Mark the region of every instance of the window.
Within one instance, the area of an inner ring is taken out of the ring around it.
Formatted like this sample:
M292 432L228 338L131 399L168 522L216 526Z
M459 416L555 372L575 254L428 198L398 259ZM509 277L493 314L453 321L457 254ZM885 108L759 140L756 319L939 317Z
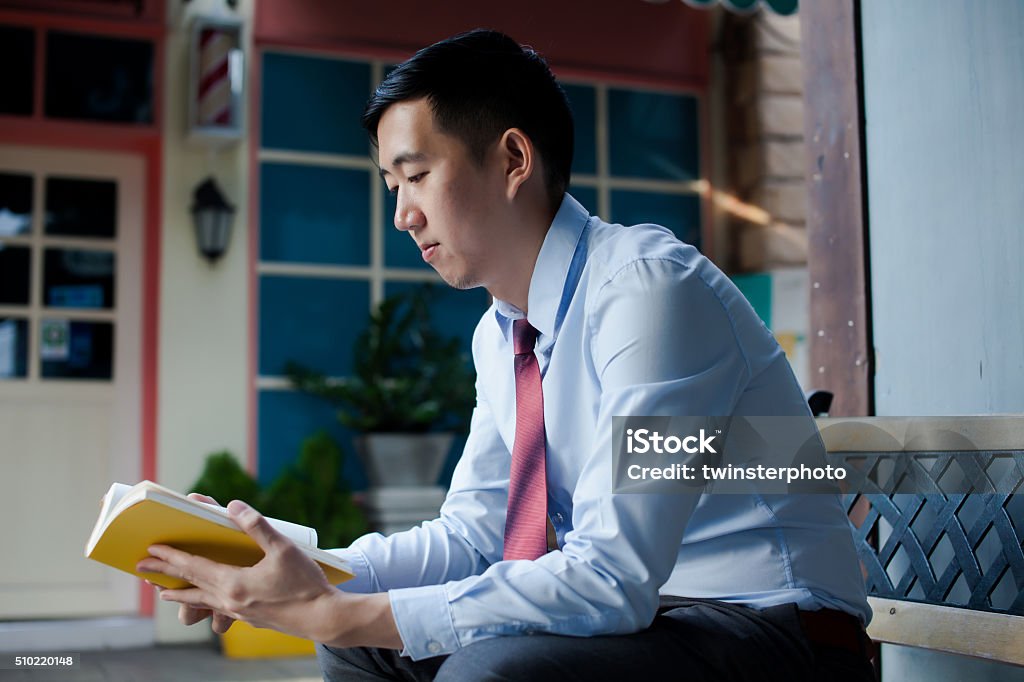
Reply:
M0 379L61 379L110 380L113 376L113 350L117 256L117 181L43 174L5 173L0 173ZM43 216L33 215L34 193L42 192ZM32 355L33 343L39 355Z
M701 173L699 147L699 100L694 95L609 86L601 84L568 83L565 88L574 114L576 128L574 166L570 192L589 210L611 221L628 225L651 221L669 228L683 241L700 248L702 229L701 197L699 192Z
M4 66L4 86L0 92L0 115L24 117L38 116L47 119L150 125L154 124L155 41L69 32L64 30L3 25L0 29L0 61ZM36 82L36 44L43 41L43 82ZM42 89L42 111L36 111L35 94Z
M153 123L153 76L154 48L151 42L50 31L47 35L44 115L54 118L129 123Z

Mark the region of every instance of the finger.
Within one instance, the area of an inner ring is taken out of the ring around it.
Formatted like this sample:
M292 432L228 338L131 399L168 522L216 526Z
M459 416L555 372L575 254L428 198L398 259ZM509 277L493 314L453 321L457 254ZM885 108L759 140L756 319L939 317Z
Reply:
M148 548L151 556L140 561L136 567L138 571L159 573L184 580L193 585L205 588L210 588L219 581L224 580L229 572L237 570L237 568L223 564L164 545L154 545Z
M225 614L218 612L213 612L213 615L211 627L214 632L218 634L224 634L231 626L235 621L235 619Z
M193 625L215 614L211 609L197 608L183 604L179 606L178 616L179 622L187 626Z
M203 494L197 493L190 493L186 496L190 499L211 504L219 505L219 503L212 497Z
M215 603L211 596L206 592L198 588L185 588L174 590L169 589L162 592L158 597L163 601L168 601L175 602L196 611L203 610L209 612L209 615L216 611L219 604Z
M154 556L149 556L139 561L136 566L137 571L143 573L152 573L165 575L181 579L187 579L180 570L176 569L173 565Z
M151 556L139 561L136 565L136 571L140 573L171 575L173 574L167 572L169 565L162 561ZM153 582L146 580L159 592L161 588ZM173 577L181 577L174 573Z
M269 524L264 516L247 504L239 500L232 500L228 505L227 509L235 522L240 528L256 541L265 552L288 542L286 538L282 535Z

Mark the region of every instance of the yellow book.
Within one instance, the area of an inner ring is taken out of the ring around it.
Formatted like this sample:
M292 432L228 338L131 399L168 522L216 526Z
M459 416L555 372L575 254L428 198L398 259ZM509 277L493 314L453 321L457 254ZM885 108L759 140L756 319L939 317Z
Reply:
M115 482L104 497L100 514L85 549L86 557L140 577L167 588L189 587L187 582L161 574L144 573L134 570L137 563L149 555L148 547L155 544L165 544L218 562L239 566L252 566L262 558L264 553L255 540L238 528L224 508L192 500L181 494L149 481L143 481L133 486ZM289 522L267 518L274 528L289 538L308 556L316 561L332 584L337 584L354 577L346 561L318 547L314 529Z

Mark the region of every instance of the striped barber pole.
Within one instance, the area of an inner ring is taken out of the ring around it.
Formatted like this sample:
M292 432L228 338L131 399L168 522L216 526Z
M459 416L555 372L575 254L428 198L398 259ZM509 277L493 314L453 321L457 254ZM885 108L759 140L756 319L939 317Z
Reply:
M231 32L215 28L205 28L200 31L199 42L199 78L197 120L197 125L231 125L232 96L229 61L230 52L234 47L234 37Z

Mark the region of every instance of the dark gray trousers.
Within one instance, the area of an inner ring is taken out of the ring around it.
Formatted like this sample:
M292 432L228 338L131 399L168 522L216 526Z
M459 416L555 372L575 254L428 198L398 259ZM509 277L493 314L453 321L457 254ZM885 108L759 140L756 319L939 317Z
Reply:
M649 680L803 681L868 682L876 679L868 659L848 651L811 645L804 634L794 605L757 610L716 601L667 598L650 628L632 635L576 637L545 635L499 637L474 643L452 654L415 662L393 650L365 648L339 649L317 645L317 656L326 682L354 682L388 680L436 680L440 682L477 682L507 680L534 682L594 682L630 679Z

